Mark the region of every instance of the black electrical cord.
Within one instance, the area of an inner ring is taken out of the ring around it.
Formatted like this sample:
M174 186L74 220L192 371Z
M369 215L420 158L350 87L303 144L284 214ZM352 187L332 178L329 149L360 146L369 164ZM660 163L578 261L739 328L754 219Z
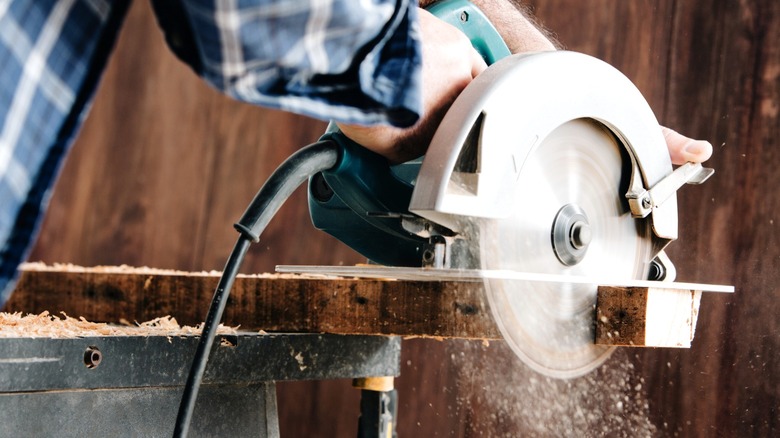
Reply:
M290 157L278 167L258 192L235 227L241 234L227 262L221 278L213 297L203 328L201 336L185 386L177 417L173 436L177 438L187 436L201 382L218 327L237 273L251 243L259 241L259 236L286 199L304 182L311 176L321 171L333 168L339 159L339 148L335 142L327 140L318 142L301 149Z

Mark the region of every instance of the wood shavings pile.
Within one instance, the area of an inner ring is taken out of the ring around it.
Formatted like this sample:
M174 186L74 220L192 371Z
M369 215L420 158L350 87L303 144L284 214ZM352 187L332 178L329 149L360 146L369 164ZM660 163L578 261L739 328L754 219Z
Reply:
M179 325L174 317L166 316L133 325L123 321L123 325L116 325L90 322L82 317L73 318L63 314L59 317L46 311L38 315L32 314L24 315L20 312L12 313L0 312L0 338L68 338L110 336L177 336L200 335L202 328L202 324L195 327ZM235 334L237 329L219 324L218 333L223 334Z
M48 264L41 262L28 262L22 263L19 267L19 271L49 271L62 272L85 273L124 274L172 275L211 276L221 276L221 271L207 271L193 272L168 269L162 269L147 267L134 267L126 265L85 267L67 263L58 263Z
M220 277L223 272L214 270L196 272L154 268L148 267L134 267L126 265L85 267L67 263L58 263L48 264L41 262L27 262L19 265L19 271L60 272L85 273L98 274L136 274L162 276L187 276ZM238 274L238 278L261 278L288 279L303 278L334 279L339 279L343 277L320 274L308 274L304 275L300 274L282 273L258 273L254 274Z

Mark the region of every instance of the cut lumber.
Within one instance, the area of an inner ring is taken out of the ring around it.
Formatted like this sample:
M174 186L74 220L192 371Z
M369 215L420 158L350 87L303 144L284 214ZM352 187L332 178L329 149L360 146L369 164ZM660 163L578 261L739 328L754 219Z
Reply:
M684 289L664 289L635 287L631 288L601 286L598 290L596 309L596 344L622 346L668 347L690 348L694 333L700 305L701 292Z
M397 335L415 337L499 339L500 334L492 318L482 284L478 282L431 282L308 277L293 275L241 275L236 279L223 319L224 324L248 331L264 330L270 332ZM220 276L218 272L196 273L140 268L118 267L83 268L69 265L49 266L34 263L23 265L16 289L3 311L40 314L45 311L55 314L59 312L97 322L124 322L145 321L168 315L173 316L181 325L197 325L203 320Z
M340 278L283 274L238 275L222 322L241 330L296 333L373 334L439 338L500 339L501 335L491 316L482 283L467 281L420 281ZM17 288L3 310L9 312L66 314L96 322L123 323L151 320L172 315L181 325L197 325L203 320L220 276L218 272L199 273L142 268L118 267L85 268L69 265L48 266L33 263L23 265ZM697 319L701 292L688 290L600 286L596 308L596 343L603 345L672 347L690 348Z

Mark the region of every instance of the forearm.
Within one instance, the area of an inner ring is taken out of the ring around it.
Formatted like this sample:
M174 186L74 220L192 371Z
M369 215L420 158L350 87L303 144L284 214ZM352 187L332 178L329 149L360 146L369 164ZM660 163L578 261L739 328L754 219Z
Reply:
M512 53L517 53L537 51L551 51L560 48L550 33L537 23L527 6L517 0L471 0L471 2L481 9L501 35Z

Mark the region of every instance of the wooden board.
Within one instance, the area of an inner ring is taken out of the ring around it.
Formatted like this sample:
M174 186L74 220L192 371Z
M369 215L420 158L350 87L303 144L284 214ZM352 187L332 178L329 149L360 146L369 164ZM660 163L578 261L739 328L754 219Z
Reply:
M490 313L481 282L426 282L356 279L313 278L290 275L274 275L254 276L241 275L236 280L223 319L224 324L252 331L354 334L378 334L446 338L500 339L500 335ZM66 313L99 322L144 321L167 315L173 316L180 324L193 325L202 322L219 279L219 273L194 273L126 268L49 268L34 264L24 268L16 290L5 307L7 311Z
M596 309L596 344L618 346L690 348L694 336L702 292L689 290L648 288L632 288L603 286L598 289Z
M482 283L467 281L420 281L317 277L285 274L281 275L239 275L231 293L224 321L228 325L254 331L356 334L379 334L442 338L501 339L490 312ZM25 264L19 286L5 309L29 313L60 312L100 322L144 321L172 314L179 323L193 325L200 323L220 277L219 272L199 273L144 268L114 267L86 268L68 265L50 267L42 264ZM601 286L596 307L596 343L607 345L672 347L691 347L701 295L700 291L638 287L615 287Z

